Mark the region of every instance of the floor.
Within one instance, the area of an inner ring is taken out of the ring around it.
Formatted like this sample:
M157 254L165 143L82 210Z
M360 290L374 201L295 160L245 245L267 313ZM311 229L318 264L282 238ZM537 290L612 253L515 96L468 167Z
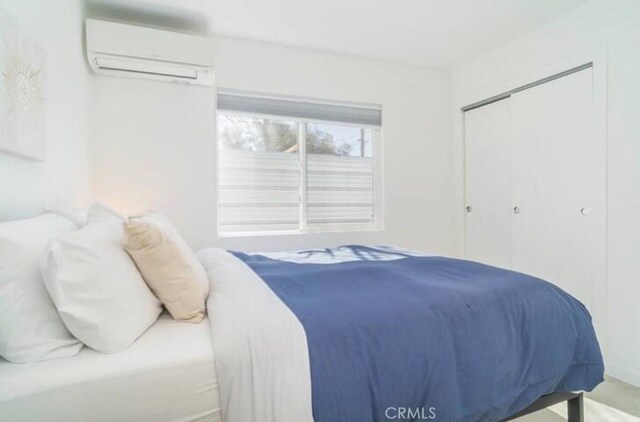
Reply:
M584 402L586 422L640 422L640 388L632 386L616 379L611 377L606 377L605 382L600 385L591 393L586 393ZM566 404L560 404L515 420L519 422L559 422L566 421Z

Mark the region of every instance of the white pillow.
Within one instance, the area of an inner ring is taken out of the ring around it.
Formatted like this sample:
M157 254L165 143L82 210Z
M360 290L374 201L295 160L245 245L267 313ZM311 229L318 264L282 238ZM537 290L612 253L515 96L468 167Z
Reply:
M50 240L56 236L78 229L73 223L62 217L50 214L45 214L34 218L3 223L0 224L0 355L8 361L19 363L26 363L76 355L83 345L71 335L60 318L43 283L39 265L41 256Z
M59 208L53 207L45 207L44 212L53 214L61 216L67 219L76 224L77 227L80 228L86 225L88 216L88 208L81 208L63 207Z
M148 288L131 259L122 246L123 236L123 219L113 212L100 205L90 207L87 225L78 231L64 234L50 243L43 264L43 271L45 283L62 319L71 333L85 344L101 352L110 353L121 351L133 343L157 318L161 311L161 304Z

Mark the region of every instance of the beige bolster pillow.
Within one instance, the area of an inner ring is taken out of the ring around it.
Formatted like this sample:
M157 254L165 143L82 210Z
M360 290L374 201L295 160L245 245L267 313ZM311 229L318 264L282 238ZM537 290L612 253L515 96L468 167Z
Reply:
M133 259L147 284L162 303L174 319L195 323L202 321L206 314L205 302L209 289L209 282L203 267L194 253L189 247L172 224L162 215L155 213L149 213L142 216L131 218L124 223L125 232L124 247Z

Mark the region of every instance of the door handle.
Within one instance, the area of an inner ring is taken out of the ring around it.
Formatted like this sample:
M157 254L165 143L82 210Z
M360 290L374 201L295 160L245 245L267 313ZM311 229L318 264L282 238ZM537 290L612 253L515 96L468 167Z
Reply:
M473 208L469 205L467 206L466 207L466 211L467 213L471 213L472 209Z
M588 207L585 207L581 208L580 212L582 216L589 216L591 211L590 210Z
M513 210L514 214L519 214L521 211L519 206L514 206Z

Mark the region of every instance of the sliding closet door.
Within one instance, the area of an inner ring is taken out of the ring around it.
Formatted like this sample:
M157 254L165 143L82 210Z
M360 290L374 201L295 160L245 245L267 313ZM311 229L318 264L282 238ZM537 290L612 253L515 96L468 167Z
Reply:
M554 283L575 296L589 307L593 302L594 287L599 278L604 277L605 266L606 178L606 147L604 139L596 135L592 91L592 69L587 69L515 94L511 98L512 239L512 269L542 277Z
M465 113L466 205L466 255L468 259L502 267L510 267L510 221L511 217L509 147L509 117L510 99L506 99L469 111Z

